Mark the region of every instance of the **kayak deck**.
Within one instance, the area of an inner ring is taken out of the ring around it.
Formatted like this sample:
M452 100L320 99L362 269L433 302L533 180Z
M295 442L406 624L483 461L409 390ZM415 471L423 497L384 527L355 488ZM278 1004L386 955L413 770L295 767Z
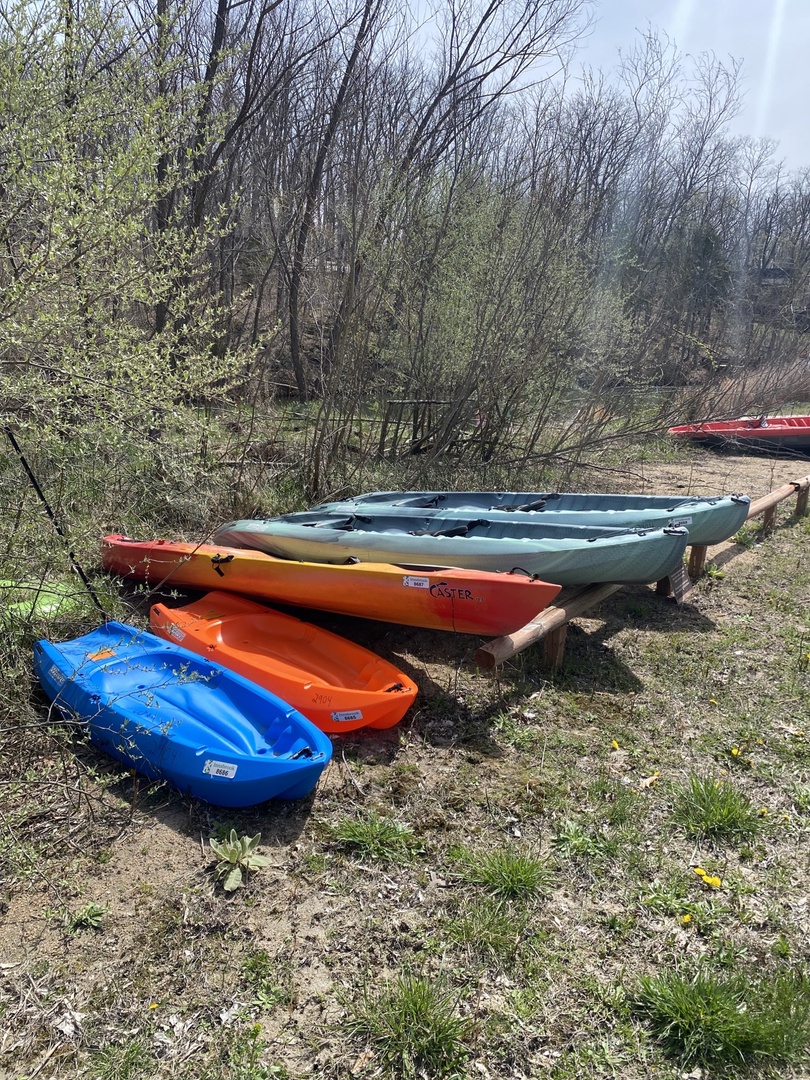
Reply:
M233 594L215 591L192 603L174 609L159 603L151 607L150 624L153 632L241 674L283 698L326 733L342 733L363 727L388 728L399 722L417 697L416 683L382 657L331 632Z

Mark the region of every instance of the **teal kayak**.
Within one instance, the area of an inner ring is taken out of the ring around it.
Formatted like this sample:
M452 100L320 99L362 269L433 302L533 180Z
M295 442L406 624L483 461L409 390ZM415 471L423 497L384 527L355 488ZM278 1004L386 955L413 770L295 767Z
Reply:
M432 510L405 508L374 513L337 513L310 511L266 519L248 519L226 523L214 534L213 543L262 551L282 558L327 563L343 563L352 560L395 563L412 567L436 565L502 572L518 571L564 586L598 583L649 583L666 577L681 562L689 536L685 528L634 530L548 524L501 515L471 519Z
M468 515L481 513L492 519L493 514L509 514L520 520L605 527L656 529L670 526L687 528L689 535L689 544L710 546L720 543L734 535L746 521L750 502L749 496L737 494L722 496L640 495L585 493L492 492L469 491L452 492L404 491L384 491L370 493L316 507L317 511L370 513L380 511L395 513L405 508L438 510L444 513Z

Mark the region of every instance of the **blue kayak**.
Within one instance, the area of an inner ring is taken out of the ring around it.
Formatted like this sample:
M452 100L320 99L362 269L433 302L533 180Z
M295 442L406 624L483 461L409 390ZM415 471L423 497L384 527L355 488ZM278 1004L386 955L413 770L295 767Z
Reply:
M223 807L247 807L271 798L298 799L312 792L333 751L329 738L289 704L245 678L208 661L190 651L128 625L113 621L79 638L59 644L42 639L34 645L34 671L45 692L63 716L86 723L91 740L97 747L151 779L166 779L184 793Z
M507 514L515 520L586 526L652 529L683 526L689 533L689 544L710 546L721 543L736 533L746 521L750 502L749 496L737 494L718 496L648 495L610 493L511 492L491 491L378 491L320 505L314 509L321 512L396 513L402 510L434 510L453 515L484 514L488 517Z

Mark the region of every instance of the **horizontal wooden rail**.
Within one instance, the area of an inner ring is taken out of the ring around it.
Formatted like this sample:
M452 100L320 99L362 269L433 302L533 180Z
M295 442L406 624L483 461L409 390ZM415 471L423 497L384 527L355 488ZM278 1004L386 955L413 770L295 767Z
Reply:
M793 495L797 495L796 517L801 517L807 513L808 490L810 492L810 474L802 479L785 484L750 504L746 521L762 513L763 517L763 531L769 532L773 527L777 505Z
M580 615L623 586L614 584L599 584L586 587L564 602L546 609L530 622L511 634L492 640L477 650L475 655L476 665L486 669L492 669L526 648L550 634L566 626L571 619Z
M476 650L475 661L479 667L491 670L540 640L545 641L545 659L549 667L558 667L562 660L568 623L574 618L579 617L623 586L614 584L599 584L586 587L556 605L548 607L530 622L513 633L493 640ZM810 474L802 479L785 484L750 504L746 521L760 514L764 514L763 529L768 532L772 526L776 508L783 500L797 494L796 517L807 515L810 490ZM657 593L667 595L673 591L679 602L688 590L688 578L683 573L678 580L667 579L658 583ZM688 568L689 576L698 576L703 568L707 550L706 546L692 545Z
M777 506L783 501L795 494L797 498L795 514L797 518L806 515L808 511L808 493L810 493L810 474L802 479L787 483L751 503L747 514L746 521L763 514L763 532L768 533L773 528ZM699 577L705 566L708 548L703 545L693 545L690 549L688 572L692 579Z

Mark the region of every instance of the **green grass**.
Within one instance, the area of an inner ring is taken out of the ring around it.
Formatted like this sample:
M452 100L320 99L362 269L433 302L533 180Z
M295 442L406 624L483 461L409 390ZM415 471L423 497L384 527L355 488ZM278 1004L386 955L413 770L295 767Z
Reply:
M532 899L548 891L554 874L545 861L524 851L509 846L484 853L467 851L461 852L461 874L466 881L485 887L490 894L501 899Z
M801 974L789 971L751 975L747 973L721 974L702 966L689 973L671 971L640 979L635 1005L667 1052L686 1065L720 1065L731 1067L762 1063L793 1063L803 1059L810 1044L810 984Z
M371 811L354 818L343 818L331 832L338 846L364 860L387 862L409 862L422 848L422 844L410 828L386 816Z
M601 834L596 834L576 821L566 817L560 824L551 837L552 846L556 853L563 858L584 861L615 855L619 845L617 839Z
M242 971L249 984L252 995L251 1004L262 1010L271 1010L280 1005L292 1005L295 1001L295 993L293 977L293 963L290 956L272 957L262 948L249 953L242 964Z
M211 1080L241 1080L288 1080L289 1074L286 1066L266 1062L268 1047L262 1033L262 1026L257 1023L245 1028L237 1027L228 1032L228 1041L221 1070Z
M92 1075L99 1080L140 1080L153 1074L154 1060L143 1038L132 1039L124 1043L116 1043L103 1046L92 1055L93 1067Z
M494 962L496 966L513 965L525 946L541 942L545 935L537 927L537 917L530 911L491 897L484 897L463 908L457 915L447 921L445 932L448 940L467 949L472 955L485 962Z
M343 1026L348 1033L368 1046L385 1075L410 1080L425 1077L438 1078L463 1077L471 1048L472 1022L459 1014L459 995L442 980L432 980L420 974L405 972L378 988L376 978L368 980L358 1000L351 1006Z
M730 781L692 772L685 782L672 786L673 801L672 818L675 823L682 827L686 834L697 841L726 842L737 842L749 839L759 831L761 822L758 810L745 793L740 790Z

